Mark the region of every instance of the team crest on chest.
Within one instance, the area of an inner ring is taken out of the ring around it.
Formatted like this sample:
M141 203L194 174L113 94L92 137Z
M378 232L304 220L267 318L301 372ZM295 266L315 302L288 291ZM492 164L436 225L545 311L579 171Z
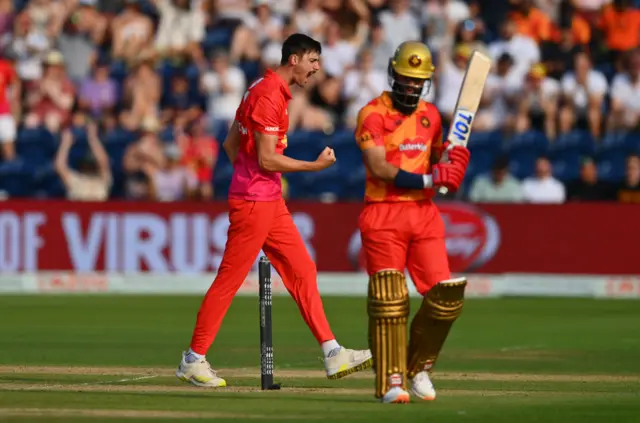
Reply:
M424 128L428 128L430 127L430 123L429 119L425 116L422 116L420 119L420 123Z

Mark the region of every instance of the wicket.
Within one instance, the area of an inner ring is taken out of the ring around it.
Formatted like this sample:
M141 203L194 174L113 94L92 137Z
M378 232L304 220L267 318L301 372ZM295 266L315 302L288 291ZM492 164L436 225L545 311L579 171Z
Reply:
M264 256L259 259L259 293L260 315L260 326L261 378L261 390L276 390L280 389L280 384L274 384L273 379L274 358L273 353L272 324L272 296L271 273L271 267L269 259Z

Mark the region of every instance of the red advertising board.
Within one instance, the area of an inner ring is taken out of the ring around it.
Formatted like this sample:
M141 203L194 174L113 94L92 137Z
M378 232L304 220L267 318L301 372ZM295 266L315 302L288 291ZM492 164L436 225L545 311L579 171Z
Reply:
M197 273L217 270L225 244L228 224L226 203L135 203L131 202L79 203L60 201L6 201L0 210L0 273L53 270L132 272L140 271ZM640 275L640 259L637 247L640 234L640 206L608 204L527 205L472 205L457 203L440 203L439 207L447 228L447 247L452 268L456 272L502 273L506 272ZM362 204L345 204L291 203L289 207L299 230L320 271L357 271L361 263L360 241L357 223Z

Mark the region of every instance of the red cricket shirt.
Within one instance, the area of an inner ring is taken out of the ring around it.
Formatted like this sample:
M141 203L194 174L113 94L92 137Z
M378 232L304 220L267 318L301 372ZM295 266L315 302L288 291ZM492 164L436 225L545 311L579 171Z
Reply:
M278 136L278 142L276 146L276 152L282 155L287 145L287 139L286 135L289 123L287 108L291 95L288 85L280 76L271 70L267 70L264 76L253 83L248 89L244 96L241 104L237 110L235 119L241 135L238 155L234 164L234 172L230 187L229 198L253 201L273 201L282 198L281 174L276 172L268 172L260 169L258 160L254 132Z

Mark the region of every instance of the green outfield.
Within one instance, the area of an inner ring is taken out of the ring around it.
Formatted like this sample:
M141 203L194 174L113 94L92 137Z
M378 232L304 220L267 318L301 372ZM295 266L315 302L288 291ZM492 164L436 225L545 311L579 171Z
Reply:
M640 422L640 302L566 299L509 299L469 300L449 339L434 377L439 397L435 402L388 405L378 404L372 396L372 373L360 373L339 381L330 381L323 377L319 348L300 318L294 303L287 297L274 297L274 343L277 381L283 384L282 391L259 391L258 298L239 297L232 306L209 358L228 380L229 388L213 391L188 386L172 377L182 349L187 348L200 297L72 296L7 296L0 298L0 421L33 422L105 422L158 421L163 422L236 421L431 422L564 422ZM325 297L325 308L339 341L350 348L366 347L366 299Z

